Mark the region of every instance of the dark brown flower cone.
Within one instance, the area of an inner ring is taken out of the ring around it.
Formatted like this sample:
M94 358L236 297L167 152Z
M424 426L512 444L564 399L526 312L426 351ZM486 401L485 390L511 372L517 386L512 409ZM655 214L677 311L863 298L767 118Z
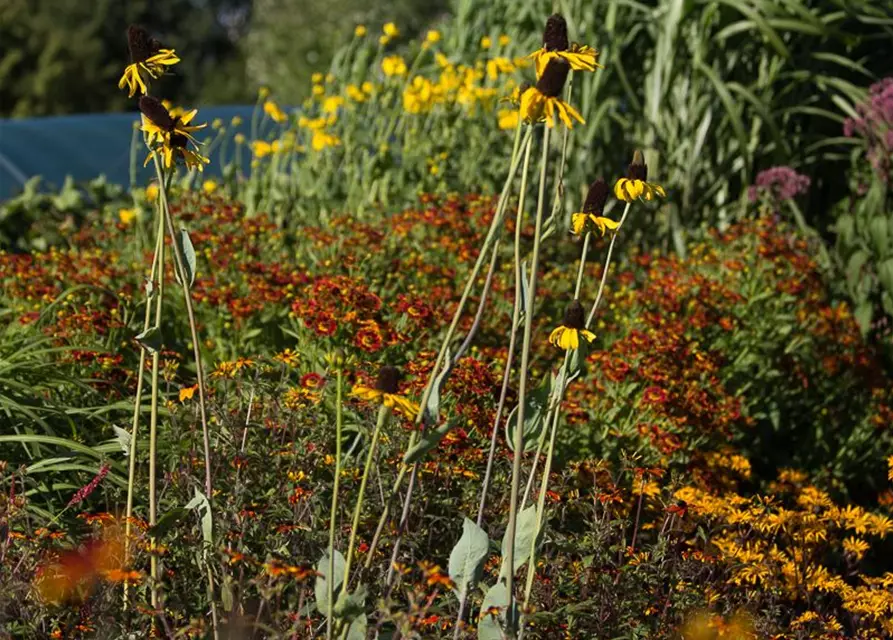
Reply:
M375 388L380 391L387 394L393 395L398 393L398 385L402 375L400 371L397 367L389 366L383 366L379 371L376 383Z
M146 29L137 25L131 25L127 31L128 45L132 63L138 63L143 62L156 53L160 47L160 43L152 38Z
M635 150L633 160L628 169L627 177L632 180L636 180L647 181L647 166L644 161L644 156L640 150Z
M566 21L560 14L554 14L547 19L544 31L543 42L546 51L565 51L569 49L569 43L567 25Z
M609 196L610 190L607 184L603 179L599 178L591 184L584 204L583 211L585 213L600 215L603 213L605 205Z
M570 303L566 310L562 325L567 328L577 330L581 330L585 328L584 311L580 301L576 299Z
M548 63L542 75L538 81L536 87L539 92L548 97L558 97L560 96L566 81L570 70L570 66L568 62L560 58L552 58Z
M139 101L139 108L142 113L157 126L167 131L173 130L175 122L168 111L158 99L150 96L142 96Z

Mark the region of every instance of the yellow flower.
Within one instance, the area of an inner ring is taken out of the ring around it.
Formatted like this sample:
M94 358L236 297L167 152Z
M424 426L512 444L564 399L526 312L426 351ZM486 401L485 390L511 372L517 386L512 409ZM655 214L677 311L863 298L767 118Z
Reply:
M258 91L258 95L259 99L264 100L270 95L270 91L269 87L261 86Z
M216 118L212 121L211 125L212 129L217 130L221 128L223 124L222 119L218 118Z
M497 112L499 128L503 130L512 130L516 128L520 117L517 109L501 109Z
M352 391L352 395L367 401L378 402L392 409L399 411L408 417L413 418L418 414L419 405L398 393L398 385L400 377L400 372L396 367L384 366L380 369L374 388L363 385L355 385Z
M344 102L343 98L339 96L329 96L323 100L322 107L322 113L333 113L337 112L340 107Z
M312 88L312 94L315 96L321 96L325 93L325 89L323 85L315 84Z
M481 40L480 44L481 48L486 50L491 48L492 44L492 39L488 36L484 36Z
M354 32L354 36L358 38L364 37L366 35L367 31L366 27L363 25L357 25L355 28Z
M628 167L627 176L618 180L614 188L614 193L617 198L626 202L631 202L642 197L650 202L655 196L666 198L666 192L659 184L647 182L647 166L644 162L644 158L641 152L637 150L634 154L633 162Z
M384 25L382 30L385 36L392 38L399 36L400 32L397 26L393 22L389 22Z
M211 161L198 152L198 144L191 133L207 125L190 125L197 112L195 109L173 117L159 100L149 96L141 96L139 103L143 124L141 128L147 135L147 144L152 148L144 164L148 163L154 153L160 154L165 168L173 167L177 158L182 158L188 168L203 171L204 165Z
M594 340L596 336L585 328L584 315L584 311L579 301L575 298L567 308L562 324L553 330L549 337L549 342L554 345L565 350L573 350L579 348L581 335L589 344Z
M241 133L239 133L234 136L234 140L236 144L240 145L245 143L246 139L245 135Z
M355 102L361 103L368 99L366 95L360 88L353 84L346 85L345 91L349 99Z
M202 188L203 192L210 195L217 189L218 185L214 180L207 180L203 182Z
M572 218L573 233L579 235L585 230L589 232L598 229L603 237L607 229L615 230L619 227L619 223L601 215L608 197L610 190L607 184L601 179L597 179L590 186L582 211L573 213Z
M237 127L241 125L243 121L241 117L239 116L234 116L231 120L230 124L234 127Z
M379 38L379 43L381 46L385 46L390 42L390 38L389 37L385 35L381 35Z
M175 65L180 61L173 49L162 48L159 42L150 36L146 30L137 26L131 26L128 30L128 42L131 59L131 64L126 67L118 85L119 89L128 88L128 97L132 97L138 90L142 95L148 92L147 78L157 79L163 75L168 67Z
M328 147L340 145L341 141L339 137L325 132L321 130L314 130L313 133L311 143L312 148L316 151L320 151Z
M121 223L126 226L131 224L131 222L139 217L139 214L137 210L133 208L120 208L118 212L118 216Z
M399 55L393 55L384 58L382 62L382 71L388 76L401 76L407 73L407 66L403 58Z
M312 83L317 84L321 84L324 80L324 76L321 72L317 72L312 74L311 79Z
M361 90L368 95L372 94L374 90L373 84L369 81L364 81L361 86Z
M415 114L427 111L431 108L432 104L434 87L431 82L422 76L416 76L411 83L405 89L403 95L403 107L406 112Z
M868 543L863 539L850 536L843 541L843 547L845 552L855 557L857 561L861 560L869 548Z
M439 31L435 30L429 30L426 35L426 42L431 43L435 43L441 40L441 35Z
M499 36L498 40L499 46L504 47L510 44L511 40L510 36L504 34Z
M500 74L506 74L511 73L516 69L509 59L504 57L498 57L488 61L486 66L487 68L487 76L492 80L497 80Z
M157 183L152 182L146 189L146 198L150 203L154 203L158 197L159 192L159 188Z
M257 158L262 158L268 155L272 152L272 148L271 144L265 141L260 140L256 140L251 143L252 151L253 155Z
M551 61L535 86L527 89L521 96L520 112L525 121L532 123L544 121L549 128L555 127L556 115L570 129L573 125L573 120L586 124L581 115L570 105L559 98L570 69L568 63L559 59Z
M287 114L279 108L279 107L273 100L267 100L264 104L263 109L265 113L277 123L281 123L287 120Z
M567 25L565 19L557 13L548 18L544 31L543 47L528 56L534 59L537 78L541 77L550 61L556 59L565 60L573 70L588 71L593 71L597 68L603 68L597 61L598 52L591 47L575 43L570 44L568 40Z

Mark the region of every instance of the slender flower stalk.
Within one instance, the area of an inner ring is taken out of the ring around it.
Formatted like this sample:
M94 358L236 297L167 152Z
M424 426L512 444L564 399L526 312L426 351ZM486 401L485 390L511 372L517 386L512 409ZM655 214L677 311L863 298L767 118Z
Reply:
M599 287L596 298L586 320L586 327L591 326L594 317L603 294L608 272L610 267L613 250L620 229L625 221L630 209L631 203L627 202L620 220L616 228L613 232L609 246L607 255Z
M515 227L514 256L515 287L509 347L496 415L492 427L490 447L485 474L481 490L481 495L476 522L479 527L482 523L495 455L497 436L505 403L516 343L517 331L519 325L522 281L520 253L520 240L527 185L532 138L528 138L524 150L524 156ZM454 640L459 639L467 600L467 593L462 593L454 631Z
M517 524L517 515L519 504L521 461L523 450L523 430L532 333L540 247L540 237L542 229L549 145L551 128L547 126L544 130L539 189L535 223L535 232L529 279L530 287L524 321L524 328L519 386L519 395L514 447L514 453L509 518L505 560L508 568L506 585L508 597L506 613L507 623L507 631L510 637L516 636L516 622L513 616L515 539Z
M381 432L391 412L391 408L383 402L379 408L378 415L366 459L353 517L352 525L342 583L341 594L346 594L348 590L350 571L354 557L357 533L368 479Z
M128 467L128 481L125 520L124 557L125 566L129 566L132 523L136 459L139 420L142 402L143 383L147 352L146 348L140 345L140 358L138 370L136 396L134 402L134 410L130 434L130 445ZM163 274L158 271L159 257L162 250L164 236L161 232L157 236L151 268L147 280L147 292L144 317L143 332L149 331L151 320L152 298L155 294L156 282L162 278ZM126 609L128 598L129 582L125 580L123 591L123 603Z
M330 515L329 540L329 563L327 577L328 600L327 623L327 639L332 640L333 636L334 582L334 545L336 525L339 486L341 471L341 445L343 409L342 404L343 382L343 370L342 363L338 362L336 372L336 412L335 457L335 473L334 477L332 503Z

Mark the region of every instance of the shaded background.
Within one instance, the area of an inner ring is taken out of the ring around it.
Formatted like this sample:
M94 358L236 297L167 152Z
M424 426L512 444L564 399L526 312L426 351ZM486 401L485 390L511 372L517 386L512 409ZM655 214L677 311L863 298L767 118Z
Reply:
M172 77L166 79L165 93L175 103L200 105L253 103L259 86L275 86L278 100L295 104L309 93L311 73L326 69L334 51L349 38L356 23L394 20L408 37L444 13L448 0L397 0L392 2L353 0L99 0L84 2L68 0L4 0L0 5L0 117L21 117L132 110L134 104L117 86L123 67L129 59L125 31L132 22L143 25L164 44L178 50L182 58Z

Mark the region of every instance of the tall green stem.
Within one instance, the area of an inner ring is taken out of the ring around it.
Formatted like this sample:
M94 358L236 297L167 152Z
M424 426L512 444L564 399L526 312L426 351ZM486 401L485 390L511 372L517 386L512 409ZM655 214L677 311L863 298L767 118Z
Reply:
M334 558L334 546L337 512L339 486L341 471L342 402L343 371L339 363L336 375L336 419L335 470L329 532L329 561L327 577L328 600L327 623L327 639L331 640L333 636Z
M354 512L348 548L348 553L345 564L341 593L346 595L348 588L350 571L353 560L357 533L368 479L381 431L390 413L390 408L383 404L379 408L377 421L375 426L365 464L358 496Z
M125 519L124 564L129 567L133 508L136 458L139 419L142 400L143 382L147 351L145 347L141 346L139 366L138 370L136 395L130 435L129 465ZM156 279L161 280L164 273L158 274L159 256L162 250L164 236L162 228L157 235L151 268L148 277L143 328L144 334L151 325L151 303L153 295L156 295L155 288ZM129 583L125 581L123 592L123 603L126 608L128 600Z
M613 231L599 287L595 301L587 318L586 325L587 329L591 325L595 314L602 297L611 261L614 246L620 230L630 210L631 203L627 202L625 206L624 211L617 228Z
M509 519L506 542L507 584L508 601L506 611L508 636L513 638L516 634L513 605L515 542L523 444L523 429L533 323L533 311L535 304L542 218L545 197L550 133L551 129L547 126L544 132L537 209L536 213L534 243L530 271L530 287L524 321L524 330L521 357L517 422L514 437L514 452Z

